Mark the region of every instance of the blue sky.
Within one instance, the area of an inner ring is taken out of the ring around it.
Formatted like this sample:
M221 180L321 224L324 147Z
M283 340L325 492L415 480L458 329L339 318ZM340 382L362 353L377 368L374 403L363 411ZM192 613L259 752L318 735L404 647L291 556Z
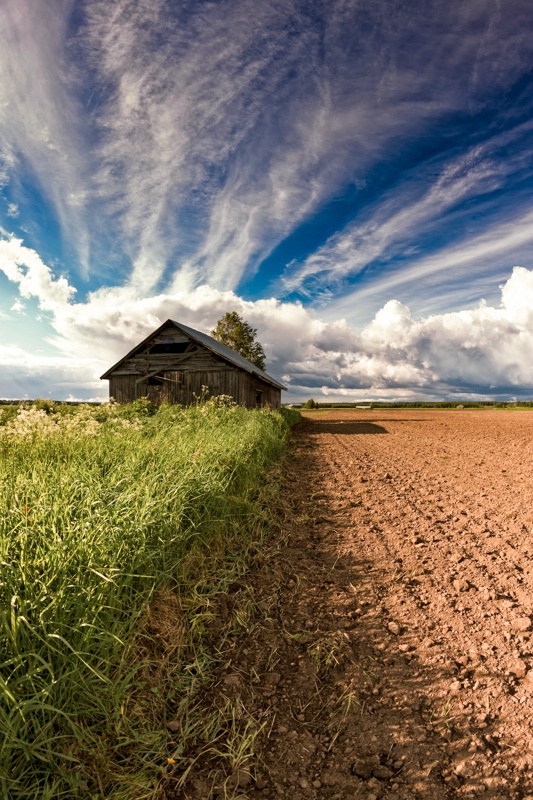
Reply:
M47 4L24 0L3 0L0 21L0 397L106 398L108 385L97 377L167 317L208 332L226 310L236 310L256 327L267 352L267 370L289 384L287 399L533 398L533 8L527 0L429 2L382 0L279 0L218 2L145 0L55 0Z

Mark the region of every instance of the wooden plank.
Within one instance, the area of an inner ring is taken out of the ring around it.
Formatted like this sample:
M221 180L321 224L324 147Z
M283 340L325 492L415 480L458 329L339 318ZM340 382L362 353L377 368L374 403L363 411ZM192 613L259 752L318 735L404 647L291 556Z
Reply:
M169 364L167 359L166 366L171 368L165 369L159 358L152 376L159 373L164 382L163 388L148 387L142 381L150 376L144 375L139 379L138 371L124 373L120 369L110 376L110 395L118 402L127 403L144 396L149 396L156 402L160 402L163 398L168 402L190 405L196 401L194 395L200 397L202 393L202 386L207 386L211 395L218 395L222 394L231 396L237 404L252 408L256 407L256 391L262 391L261 405L279 409L281 402L281 391L258 378L242 371L231 367L225 363L216 363L211 358L209 364L204 361L202 369L191 369L192 358L181 364L178 371L174 360Z

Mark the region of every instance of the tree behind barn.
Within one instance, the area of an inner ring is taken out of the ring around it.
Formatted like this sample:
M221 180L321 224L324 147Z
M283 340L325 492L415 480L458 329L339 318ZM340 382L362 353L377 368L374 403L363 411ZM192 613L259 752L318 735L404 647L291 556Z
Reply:
M257 330L251 327L246 321L241 318L237 312L227 312L222 318L218 320L216 327L211 332L211 336L218 341L226 345L234 350L256 366L261 370L265 370L265 354L262 345L256 340Z

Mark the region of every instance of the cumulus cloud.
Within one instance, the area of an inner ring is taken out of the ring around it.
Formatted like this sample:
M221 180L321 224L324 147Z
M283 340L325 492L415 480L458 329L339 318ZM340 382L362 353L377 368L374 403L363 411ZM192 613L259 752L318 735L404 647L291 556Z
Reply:
M477 308L427 317L419 320L414 320L408 307L394 300L388 302L361 333L362 353L351 354L345 371L339 381L349 388L354 388L354 378L362 368L367 375L373 374L373 389L404 386L408 388L436 392L441 390L485 393L489 384L503 392L514 386L533 392L533 364L527 354L533 346L533 272L517 266L502 289L502 301L497 309L482 302Z
M9 280L18 285L21 298L37 297L41 310L59 313L68 303L76 291L64 277L55 278L49 268L35 251L23 245L22 241L13 237L7 239L0 239L0 268ZM19 305L16 310L21 310Z
M233 292L216 289L207 285L141 298L131 286L102 289L89 294L84 302L75 302L72 288L64 278L57 278L34 252L14 239L0 242L0 268L19 289L22 298L35 297L50 317L56 335L48 341L57 348L57 357L44 357L5 347L0 351L0 364L15 388L25 386L24 394L36 394L45 380L66 396L67 390L79 396L80 388L94 396L97 389L96 377L169 317L208 333L227 310L235 310L256 327L267 354L267 370L288 384L291 397L319 396L430 397L435 399L455 394L463 396L487 396L487 386L493 385L492 395L533 393L533 270L517 266L501 289L501 304L493 307L483 302L472 309L415 319L407 305L393 299L382 305L368 326L357 332L342 319L332 322L322 321L300 303L268 299L247 301Z

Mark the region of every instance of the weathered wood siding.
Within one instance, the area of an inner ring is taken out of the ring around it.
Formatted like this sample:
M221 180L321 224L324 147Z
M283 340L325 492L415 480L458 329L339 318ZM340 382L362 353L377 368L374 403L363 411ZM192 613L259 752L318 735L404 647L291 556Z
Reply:
M109 377L110 384L109 393L118 403L128 403L145 396L157 404L165 402L189 405L202 395L202 387L207 387L209 396L230 395L237 404L251 408L260 406L281 407L281 390L255 376L229 364L204 347L193 342L180 331L172 327L164 330L144 348L134 353L117 367ZM177 349L183 348L183 352L159 352L160 349Z
M157 373L162 380L160 385L148 385L143 382L137 383L134 376L110 376L110 396L120 403L128 403L143 397L147 397L156 404L167 402L187 405L195 402L196 397L200 397L205 385L209 396L230 395L236 403L250 408L260 406L280 407L281 390L238 370L223 370L168 372Z

